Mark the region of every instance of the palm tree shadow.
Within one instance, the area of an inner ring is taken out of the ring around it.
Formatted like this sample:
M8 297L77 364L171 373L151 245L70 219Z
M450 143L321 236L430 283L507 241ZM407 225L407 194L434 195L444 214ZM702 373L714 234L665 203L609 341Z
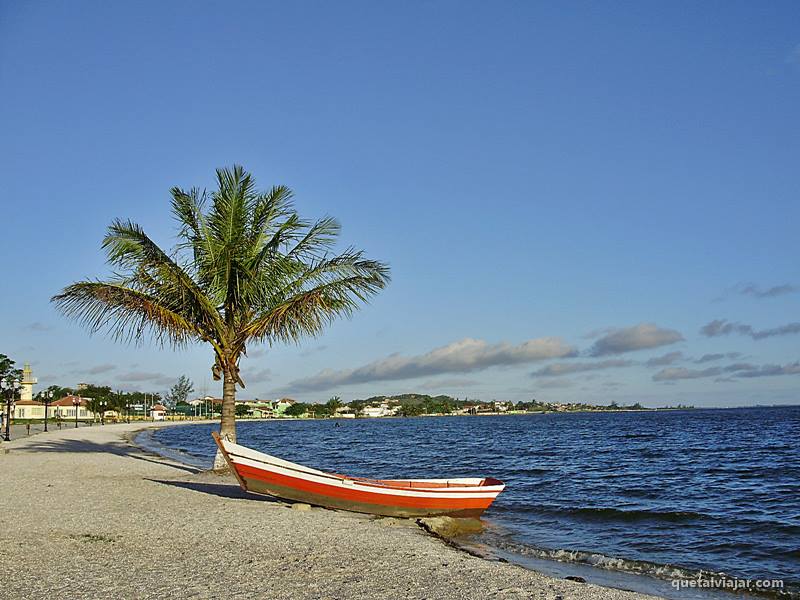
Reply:
M252 494L242 490L240 486L233 484L223 484L199 482L152 479L147 479L147 481L181 488L226 498L254 500L275 503L282 503L279 499L261 495Z
M151 454L135 446L122 442L106 442L100 443L87 440L75 439L57 439L52 440L33 442L15 451L22 452L32 451L36 452L85 453L112 454L118 456L127 457L181 470L194 474L201 473L200 469L161 457L155 454Z

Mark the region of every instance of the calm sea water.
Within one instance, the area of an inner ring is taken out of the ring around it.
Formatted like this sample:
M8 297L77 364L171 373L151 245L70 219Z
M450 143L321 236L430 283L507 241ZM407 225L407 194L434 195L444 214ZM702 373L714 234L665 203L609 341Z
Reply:
M238 425L239 443L313 467L367 477L406 477L491 476L504 480L508 486L485 516L487 531L469 542L539 568L542 562L556 560L561 564L588 565L621 573L637 573L664 579L695 576L700 571L753 579L783 579L787 591L800 592L800 407L591 414L583 413L490 417L461 417L320 421L281 421L243 422ZM211 424L155 430L153 441L178 451L188 462L208 466L216 449L210 436ZM686 591L673 597L690 597Z

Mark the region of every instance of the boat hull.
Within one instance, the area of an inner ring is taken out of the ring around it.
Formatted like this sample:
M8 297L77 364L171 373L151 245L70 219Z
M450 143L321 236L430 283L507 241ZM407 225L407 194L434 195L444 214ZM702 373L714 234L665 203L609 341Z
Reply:
M214 438L243 489L252 493L267 495L294 502L301 502L328 508L395 517L416 517L438 515L475 518L481 515L504 488L502 482L490 479L418 480L370 480L347 477L315 470L257 452L222 439L215 433Z

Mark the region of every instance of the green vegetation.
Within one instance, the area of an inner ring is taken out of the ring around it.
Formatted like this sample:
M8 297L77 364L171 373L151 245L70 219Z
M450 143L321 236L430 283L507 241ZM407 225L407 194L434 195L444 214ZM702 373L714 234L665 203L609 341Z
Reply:
M210 195L197 189L172 188L172 212L179 225L178 242L169 253L163 250L133 221L114 220L102 244L115 275L105 281L89 280L72 284L51 299L65 315L80 321L90 332L105 331L116 340L140 343L149 338L161 346L182 347L190 343L208 343L214 351L213 377L224 381L220 434L235 442L235 386L244 387L238 364L248 345L296 341L307 335L318 335L334 318L351 315L360 305L386 286L390 274L386 264L366 259L361 251L350 248L337 255L331 254L341 228L331 216L312 223L301 218L292 206L292 191L281 185L259 193L252 176L238 166L217 171L217 188ZM218 452L217 466L225 465Z
M504 401L486 401L465 398L461 399L445 395L433 396L413 393L390 396L376 396L361 400L354 400L347 406L359 414L367 407L385 404L397 416L442 415L453 414L477 414L547 412L621 411L626 410L656 410L647 408L638 403L630 405L622 405L612 402L608 405L597 405L581 403L554 403L540 402L535 399L515 403ZM679 409L693 407L678 405ZM670 409L673 407L665 407L662 409Z
M312 405L306 404L305 403L297 402L286 409L284 413L285 415L294 417L298 417L302 416L306 414L312 409Z
M11 359L5 354L0 354L0 378L22 380L22 370L15 368L15 361Z
M189 396L194 390L193 382L189 378L184 375L181 375L174 386L173 385L169 393L165 397L166 404L173 408L180 404L185 404Z

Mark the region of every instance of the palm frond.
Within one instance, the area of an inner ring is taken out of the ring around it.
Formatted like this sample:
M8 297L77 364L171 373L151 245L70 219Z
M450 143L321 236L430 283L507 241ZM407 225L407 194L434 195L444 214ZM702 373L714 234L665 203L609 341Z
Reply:
M62 292L51 299L67 318L75 319L92 333L106 331L114 340L139 344L150 337L161 346L183 347L193 339L206 337L204 333L177 311L164 305L159 299L122 285L102 282L79 282L66 287Z
M300 260L312 260L317 259L334 246L341 231L341 226L335 218L329 216L319 220L310 227L307 232L295 245L292 249L288 251L287 256L297 258Z
M186 270L163 252L145 233L140 226L129 221L116 220L111 225L102 245L107 252L109 262L116 265L124 270L123 279L134 289L145 292L162 301L168 301L171 306L180 306L182 315L201 329L208 331L222 331L222 323L212 300L197 284Z
M293 192L287 186L273 186L269 192L257 196L253 204L250 231L250 236L254 246L260 246L259 242L263 241L270 231L275 230L275 224L279 224L287 218L294 214L292 203Z
M361 261L346 267L332 260L327 262L325 267L319 266L315 275L296 280L284 291L290 291L281 301L261 312L243 329L238 340L255 339L261 342L296 342L306 335L316 336L329 324L338 317L352 315L360 303L364 303L386 286L389 280L388 266L375 261ZM311 281L319 282L307 289L302 289Z

